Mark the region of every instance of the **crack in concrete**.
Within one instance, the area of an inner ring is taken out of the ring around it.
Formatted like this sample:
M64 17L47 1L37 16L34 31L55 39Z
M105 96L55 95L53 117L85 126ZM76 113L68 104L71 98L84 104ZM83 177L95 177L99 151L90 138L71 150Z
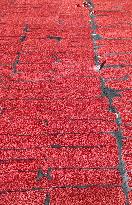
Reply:
M113 103L113 98L116 97L121 97L120 93L119 95L120 90L113 89L105 86L105 79L104 79L100 77L101 84L102 96L107 97L109 101L109 111L113 113L115 113L116 117L116 121L115 121L117 125L118 129L117 131L114 131L112 135L116 138L117 145L118 149L118 156L119 162L118 169L120 174L122 178L122 191L124 192L125 196L125 203L128 205L129 205L129 198L128 194L130 190L128 183L128 179L129 179L127 175L127 171L125 167L125 162L123 161L122 152L123 142L123 138L124 138L120 127L122 123L122 119L120 114L116 108L112 105Z
M24 42L26 40L27 36L24 34L25 35L21 35L20 38L20 42Z
M44 205L50 205L50 200L51 202L50 196L49 192L48 194L47 192L46 197L44 203Z
M42 179L44 177L45 177L49 180L52 180L52 176L51 175L52 169L50 168L48 168L47 173L44 173L42 169L38 169L36 180L38 181Z
M39 169L37 175L36 181L37 179L37 181L42 179L44 176L42 169Z
M20 51L16 53L18 54L17 55L15 60L12 64L11 69L12 67L12 71L14 74L17 73L17 65L21 62L19 61L21 56L21 51ZM29 27L28 24L26 24L23 30L24 32L24 34L20 36L19 41L20 39L20 43L24 42L27 38L27 34L25 34L29 31Z
M91 20L90 21L92 32L91 37L92 35L92 39L94 51L94 61L97 68L100 64L99 58L98 55L98 45L96 43L97 40L101 40L103 38L98 34L96 33L97 27L96 20L96 16L94 14L94 5L92 1L92 0L87 1L87 0L83 3L89 8L89 15Z
M58 144L55 144L51 145L51 148L58 148L56 149L65 148L71 148L76 149L85 148L89 149L100 148L105 147L105 145L98 145L92 146L88 146L84 145L86 146L80 145L70 145L72 146L68 145L68 146Z
M122 178L122 189L125 195L125 204L128 205L129 205L129 200L128 193L130 189L128 185L128 181L127 172L125 168L125 164L122 158L122 149L123 143L122 138L123 140L123 135L121 131L120 126L122 124L122 120L120 114L116 108L116 107L113 106L113 98L117 97L121 97L120 90L113 89L106 86L105 85L105 79L101 78L100 79L101 83L102 97L107 97L109 102L109 111L116 114L116 123L118 127L118 129L115 133L114 131L114 135L116 138L118 149L119 167L119 171ZM96 44L96 41L99 40L129 40L132 38L104 38L100 35L96 33L97 26L96 23L96 17L94 14L94 4L92 0L87 0L85 4L85 5L89 7L89 15L91 20L90 21L92 32L92 36L94 51L94 61L98 71L100 70L100 62L98 52L98 48ZM118 68L118 67L120 68L124 66L122 65L103 65L104 68L110 68L108 67Z
M14 74L17 73L17 66L19 63L20 56L20 52L17 52L17 55L15 60L12 65L12 70Z
M29 26L30 25L26 24L23 30L25 32L29 32Z
M49 35L48 38L48 39L52 40L52 39L57 41L61 41L62 39L62 37L57 36L53 36Z

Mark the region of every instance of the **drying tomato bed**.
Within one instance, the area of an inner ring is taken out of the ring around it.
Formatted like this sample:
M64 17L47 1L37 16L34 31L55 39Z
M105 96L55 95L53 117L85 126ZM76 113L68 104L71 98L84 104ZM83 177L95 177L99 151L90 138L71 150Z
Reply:
M131 189L132 183L132 164L131 149L132 145L131 126L132 68L131 58L132 38L132 11L132 5L130 0L126 1L119 0L103 1L99 0L87 1L83 4L82 0L52 0L18 0L1 0L0 5L0 116L0 205L90 205L129 205L132 201L132 193ZM122 160L125 165L125 172L121 175L120 166ZM119 139L121 129L123 135L121 154ZM102 64L102 68L98 71L98 63ZM111 105L116 111L110 111ZM116 117L121 115L121 122ZM104 86L101 79L105 81Z

